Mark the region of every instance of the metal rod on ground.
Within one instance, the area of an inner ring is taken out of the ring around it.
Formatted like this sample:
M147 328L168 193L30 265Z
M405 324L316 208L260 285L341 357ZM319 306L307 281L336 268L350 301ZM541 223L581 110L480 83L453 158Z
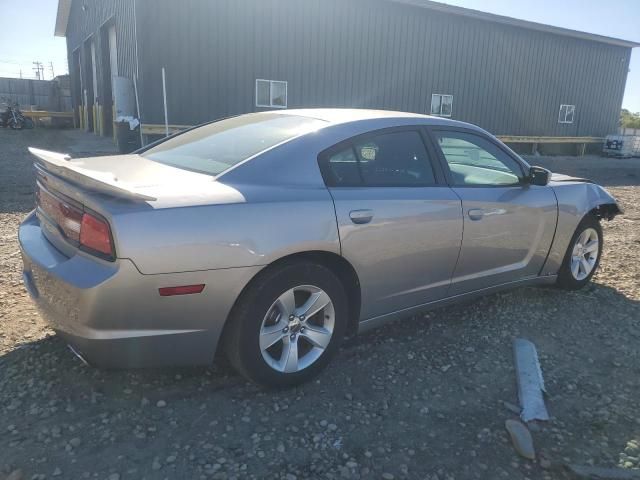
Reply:
M139 104L139 100L136 77L135 76L133 77L134 91L136 103L136 107L138 115L139 124L139 128L140 142L142 148L144 146L144 142L142 128L142 122L140 108Z
M168 116L167 105L166 84L166 80L165 69L163 66L162 71L163 94L164 106L165 129L165 136L169 136Z
M549 416L544 401L543 393L546 391L537 352L534 344L526 339L516 338L513 343L518 389L518 395L522 409L521 414L521 418L524 422L528 422L532 420L538 420L549 421Z

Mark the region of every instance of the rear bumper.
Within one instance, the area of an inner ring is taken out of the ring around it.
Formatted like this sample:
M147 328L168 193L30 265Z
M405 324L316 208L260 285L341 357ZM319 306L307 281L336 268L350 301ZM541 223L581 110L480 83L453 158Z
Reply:
M24 265L23 274L25 286L45 319L87 362L96 366L125 368L211 364L222 329L233 304L244 287L261 267L253 267L153 275L141 275L131 260L125 259L109 262L97 259L81 251L69 257L62 254L45 238L35 215L31 213L19 228L19 239ZM158 288L194 284L206 284L204 291L199 294L164 297L159 296Z

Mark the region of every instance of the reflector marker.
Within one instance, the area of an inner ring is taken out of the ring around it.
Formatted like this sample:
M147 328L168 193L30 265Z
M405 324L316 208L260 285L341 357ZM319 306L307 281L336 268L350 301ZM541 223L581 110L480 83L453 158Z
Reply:
M204 290L205 284L199 284L195 285L189 285L183 286L167 287L159 288L159 292L160 296L168 296L185 295L201 293Z

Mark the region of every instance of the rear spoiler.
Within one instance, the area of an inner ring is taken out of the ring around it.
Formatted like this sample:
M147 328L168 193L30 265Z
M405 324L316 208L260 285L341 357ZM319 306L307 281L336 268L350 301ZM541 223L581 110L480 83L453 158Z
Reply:
M66 154L53 152L30 147L28 149L37 159L35 163L43 170L70 182L89 190L135 201L149 201L158 200L154 197L137 192L134 187L128 185L124 182L119 181L111 172L101 172L80 167L70 161L71 157Z

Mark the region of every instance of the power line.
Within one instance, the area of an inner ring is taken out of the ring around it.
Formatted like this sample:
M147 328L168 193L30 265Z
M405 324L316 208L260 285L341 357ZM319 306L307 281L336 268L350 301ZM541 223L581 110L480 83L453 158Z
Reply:
M0 60L0 77L40 80L45 80L45 69L48 71L46 76L51 75L51 79L55 78L56 72L67 74L68 72L68 67L66 63L54 61L49 61L45 63L40 61L26 62L21 63L9 61ZM26 74L24 73L32 70L33 74Z

